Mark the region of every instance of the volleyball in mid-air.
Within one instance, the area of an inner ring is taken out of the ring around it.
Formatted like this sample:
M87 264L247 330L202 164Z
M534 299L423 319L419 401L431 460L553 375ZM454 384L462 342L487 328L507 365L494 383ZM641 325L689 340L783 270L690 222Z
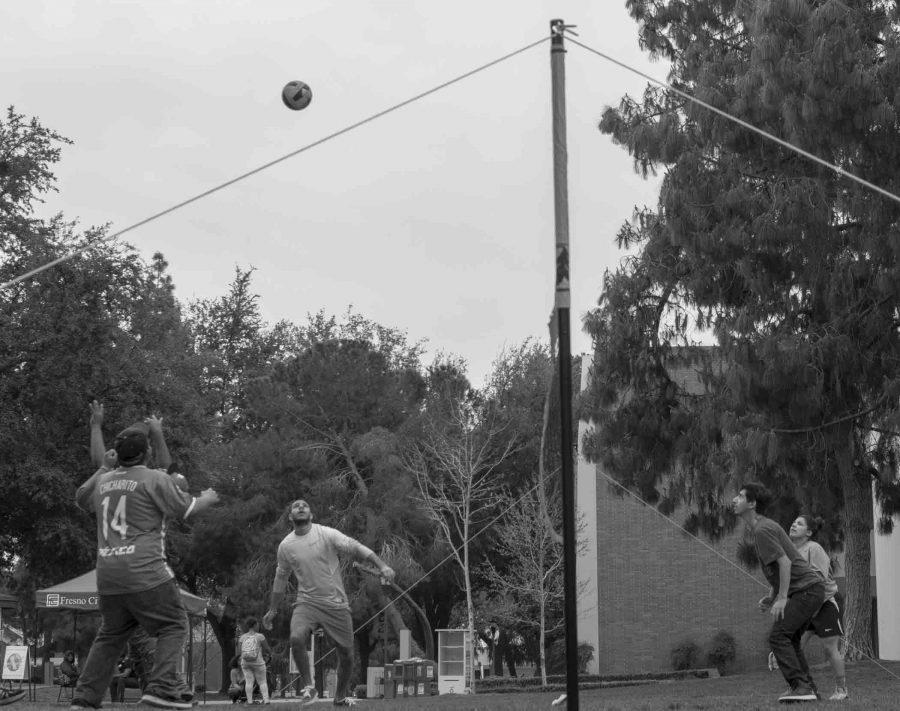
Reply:
M284 87L282 93L282 100L287 107L293 110L301 110L307 107L311 101L312 97L312 93L310 87L305 83L301 81L290 81Z

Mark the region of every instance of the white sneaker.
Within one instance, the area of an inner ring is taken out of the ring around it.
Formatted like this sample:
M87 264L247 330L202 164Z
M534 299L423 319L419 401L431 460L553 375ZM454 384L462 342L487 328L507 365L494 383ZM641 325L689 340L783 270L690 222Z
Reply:
M782 703L817 701L817 695L809 684L797 683L779 697L778 701Z
M768 653L768 668L770 672L778 670L779 666L773 651Z
M562 694L551 703L551 706L558 706L563 704L566 703L567 698L567 694Z
M846 687L835 687L835 690L829 698L830 701L838 701L845 700L849 698L849 694Z
M308 686L303 688L301 692L299 698L302 706L311 703L316 699L318 694L317 689L313 686Z

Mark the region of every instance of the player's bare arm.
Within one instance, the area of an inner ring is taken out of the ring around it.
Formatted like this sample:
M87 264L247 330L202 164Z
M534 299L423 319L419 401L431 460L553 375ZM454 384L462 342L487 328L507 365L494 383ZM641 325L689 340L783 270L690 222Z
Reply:
M782 619L787 602L787 598L790 582L791 564L791 560L785 553L777 559L779 570L779 592L770 609L770 614L776 619Z
M158 417L154 414L152 414L143 421L148 425L151 443L156 456L156 466L165 470L173 462L163 434L162 419Z
M366 562L377 568L382 578L387 582L393 582L395 575L395 571L389 566L376 554L366 546L359 544L357 555L361 562Z
M90 404L90 450L91 460L95 467L99 467L106 466L105 461L105 455L107 451L103 440L102 427L104 415L104 406L95 399Z
M263 617L262 623L264 628L268 630L272 629L272 624L279 608L284 600L287 583L287 573L280 569L276 569L276 573L273 583L273 590L270 597L270 603L269 608Z

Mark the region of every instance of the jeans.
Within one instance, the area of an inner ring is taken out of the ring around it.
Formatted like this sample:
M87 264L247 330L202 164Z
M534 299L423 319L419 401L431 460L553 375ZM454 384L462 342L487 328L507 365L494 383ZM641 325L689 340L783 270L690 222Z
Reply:
M174 579L143 592L99 596L99 608L101 615L101 624L76 687L75 697L98 707L116 672L117 663L128 640L139 624L149 635L158 637L153 667L147 679L146 693L167 697L176 697L187 689L177 675L177 662L186 638L188 627L187 615L182 605L179 592Z
M804 631L825 600L825 583L817 583L812 586L789 596L782 619L774 621L769 637L769 644L785 679L792 688L799 683L811 684L812 680L808 664L800 644Z

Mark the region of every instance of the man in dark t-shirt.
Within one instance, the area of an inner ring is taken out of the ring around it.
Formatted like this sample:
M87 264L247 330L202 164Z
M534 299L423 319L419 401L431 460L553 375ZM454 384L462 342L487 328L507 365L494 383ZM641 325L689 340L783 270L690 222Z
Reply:
M760 601L764 608L768 607L774 620L768 643L790 688L778 700L782 702L815 701L817 697L809 668L800 644L803 633L823 603L825 596L825 582L823 576L800 555L781 526L761 514L771 497L763 485L758 483L749 483L742 486L732 503L734 512L743 519L751 532L757 555L764 574L772 588L772 595Z

